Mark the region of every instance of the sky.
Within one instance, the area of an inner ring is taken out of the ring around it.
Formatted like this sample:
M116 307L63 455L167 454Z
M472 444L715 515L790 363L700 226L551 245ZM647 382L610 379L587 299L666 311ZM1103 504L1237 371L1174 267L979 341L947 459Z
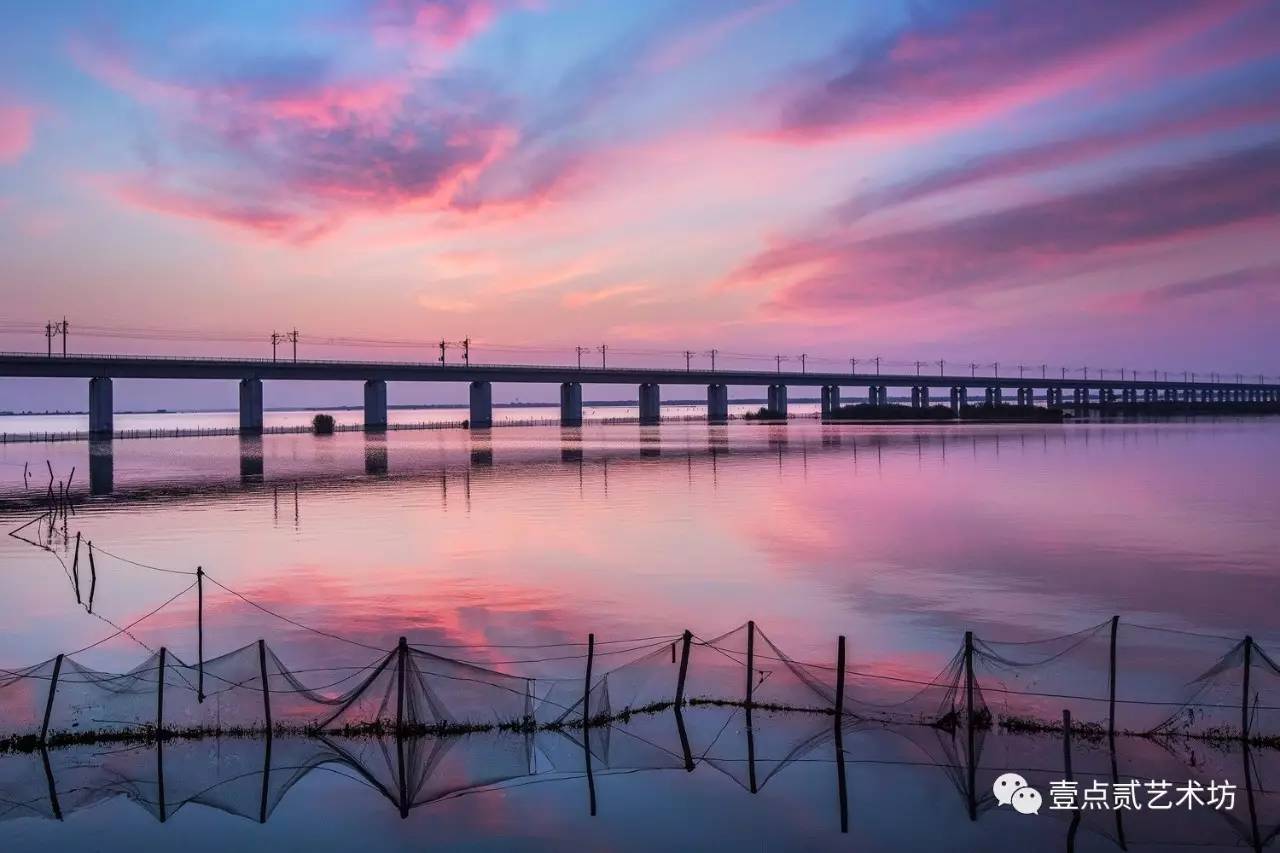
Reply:
M270 355L270 332L299 329L300 356L434 360L439 349L403 343L471 339L473 361L572 363L575 346L609 345L614 363L679 364L718 348L723 362L772 367L774 353L831 368L879 355L888 363L991 363L1280 374L1280 339L1273 331L1280 290L1280 6L1272 0L1086 0L1060 5L1014 0L604 2L600 0L334 0L297 4L69 1L8 6L0 46L0 347L43 351L45 321L68 318L72 351ZM83 383L0 382L0 409L83 403ZM117 391L118 402L186 399L178 387Z

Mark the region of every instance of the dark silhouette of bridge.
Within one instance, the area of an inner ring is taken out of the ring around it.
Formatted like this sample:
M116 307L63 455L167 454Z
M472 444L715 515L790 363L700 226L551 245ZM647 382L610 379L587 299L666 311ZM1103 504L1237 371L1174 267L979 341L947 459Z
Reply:
M107 436L113 431L112 380L117 378L235 380L239 382L240 430L255 435L263 431L263 381L314 380L364 382L364 427L377 430L387 427L387 382L467 382L470 389L470 428L492 427L492 383L559 384L562 424L573 427L582 424L583 384L636 384L641 424L659 422L661 385L706 385L708 419L713 424L728 420L729 385L767 387L768 408L778 416L786 416L788 387L819 387L823 415L840 408L842 388L865 389L862 399L873 405L886 405L890 388L909 389L913 407L928 407L935 398L958 411L974 402L1002 406L1007 392L1014 394L1019 405L1029 406L1042 399L1049 407L1152 403L1280 403L1280 383L1248 382L1239 374L1230 382L1215 374L1209 381L1190 374L1180 381L1154 372L1147 377L1131 371L1118 377L1028 377L830 372L603 367L308 360L286 361L252 359L71 354L59 356L25 353L0 354L0 377L68 377L89 379L89 432Z

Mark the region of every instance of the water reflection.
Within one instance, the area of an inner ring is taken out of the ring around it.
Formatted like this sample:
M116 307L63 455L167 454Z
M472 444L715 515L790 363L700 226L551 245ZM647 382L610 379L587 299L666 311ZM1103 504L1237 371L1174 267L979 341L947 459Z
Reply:
M452 738L284 736L263 739L169 740L132 747L90 745L0 755L0 818L8 829L64 845L86 843L113 818L102 804L119 799L142 809L158 823L169 822L193 804L259 824L361 820L367 850L397 845L385 824L426 814L432 839L477 832L495 846L519 842L521 821L541 813L540 831L563 848L596 821L618 847L643 849L660 837L685 848L710 846L735 838L740 819L764 848L804 838L809 846L830 846L843 836L862 849L981 850L1072 849L1263 848L1273 844L1280 829L1280 794L1271 783L1280 769L1280 753L1235 745L1218 748L1126 738L1097 742L1062 735L988 734L973 753L964 748L964 736L923 727L870 725L850 719L836 726L830 717L774 713L694 707L636 718L624 725L543 733L494 732ZM1080 789L1162 779L1179 786L1228 781L1237 786L1231 807L1202 806L1167 810L1051 809L1051 782L1073 780ZM993 781L1013 768L1046 797L1037 816L1019 816L993 798ZM351 795L367 790L382 807L361 815ZM681 801L694 801L702 812L682 819L674 812ZM339 808L315 809L305 801L341 800ZM729 812L743 816L730 825L708 817ZM479 815L456 804L480 796ZM653 822L654 806L672 818Z

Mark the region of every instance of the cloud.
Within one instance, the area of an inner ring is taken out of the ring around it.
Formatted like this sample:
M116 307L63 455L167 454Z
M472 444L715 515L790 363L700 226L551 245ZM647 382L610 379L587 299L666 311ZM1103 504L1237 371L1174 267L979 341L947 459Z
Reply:
M1173 4L1158 0L1132 0L1120 14L1111 0L1082 0L1072 3L1042 4L1010 0L995 0L956 11L942 7L923 13L898 32L872 42L850 42L828 59L800 71L772 95L780 103L775 135L800 142L854 133L920 133L966 125L1024 105L1040 102L1103 78L1114 65L1133 63L1179 45L1253 7L1254 3L1206 0Z
M154 108L160 125L167 168L149 165L143 173L123 177L116 196L143 208L229 224L276 239L305 240L327 232L350 216L412 207L428 210L463 209L463 189L510 149L519 132L504 121L505 102L480 81L442 74L411 87L400 74L354 76L340 71L331 60L304 54L242 58L216 65L152 70L117 48L92 47L82 42L74 50L84 66L102 81Z
M620 297L643 293L649 290L647 286L636 284L623 284L591 290L583 290L567 293L562 298L562 303L566 308L579 309L602 302L618 299Z
M1051 140L1040 144L993 152L935 169L920 176L874 191L859 194L841 208L840 217L848 222L888 207L980 184L1074 165L1140 147L1203 134L1217 133L1242 127L1280 121L1280 103L1272 99L1224 103L1219 96L1210 106L1171 114L1163 112L1121 125L1105 125L1086 134Z
M997 289L1049 282L1089 263L1158 242L1189 240L1223 228L1277 218L1275 199L1280 196L1280 141L1184 165L1142 172L1107 185L930 226L863 238L837 221L768 248L744 264L727 278L726 286L764 286L772 291L767 307L781 311L817 315L972 289Z
M34 130L34 110L27 106L9 103L0 103L0 165L13 163L21 159L30 148Z
M1237 270L1230 272L1180 281L1142 292L1137 295L1137 307L1146 308L1202 296L1220 294L1226 292L1260 292L1280 297L1280 264L1270 264Z

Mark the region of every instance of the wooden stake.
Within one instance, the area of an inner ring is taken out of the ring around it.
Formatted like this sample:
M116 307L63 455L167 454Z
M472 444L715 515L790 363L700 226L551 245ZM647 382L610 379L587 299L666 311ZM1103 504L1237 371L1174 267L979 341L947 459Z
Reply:
M397 733L403 729L404 721L404 696L405 674L407 651L407 639L403 636L399 638L397 669L397 706L396 725Z
M46 703L46 708L41 731L40 744L46 743L49 726L64 655L57 654L55 661Z
M588 645L584 686L583 715L584 743L586 740L586 731L589 725L590 713L589 699L591 688L591 684L594 653L594 633L588 634Z
M96 592L96 564L91 540L88 544L88 556L91 573L91 583L88 610L92 614Z
M1251 636L1246 636L1244 640L1244 654L1242 679L1243 683L1242 694L1242 715L1241 736L1243 741L1247 742L1249 738L1249 704L1251 664L1253 641Z
M747 650L746 665L747 669L746 682L745 705L749 708L752 702L754 675L754 649L755 627L754 621L748 621L747 626Z
M202 704L205 698L203 688L204 683L203 656L203 572L202 567L198 566L196 576L198 608L197 621L198 675L198 687L197 692L198 702Z
M973 639L972 631L966 631L964 641L964 657L966 692L967 771L969 816L971 821L977 821L976 768L976 740L974 726L974 708Z
M689 661L692 633L688 630L684 630L682 639L680 663L675 702L677 709L681 707L684 701L684 692Z
M269 683L267 678L265 642L261 638L258 643L260 670L260 682L262 686L265 724L266 735L269 740L272 736L273 726L270 698Z
M76 598L77 604L82 604L79 577L78 566L79 532L77 538L76 556L73 560L72 575L73 585Z
M1109 735L1114 735L1115 727L1116 687L1117 679L1117 639L1119 616L1117 615L1112 617L1111 623L1110 640L1109 696L1109 724L1108 731Z
M164 704L164 690L167 649L162 646L159 652L158 687L157 692L157 714L156 727L157 741L161 740L163 736Z
M846 663L846 637L841 634L838 638L837 655L837 676L836 687L835 714L837 718L837 726L839 726L839 720L843 716L844 710L845 673Z

